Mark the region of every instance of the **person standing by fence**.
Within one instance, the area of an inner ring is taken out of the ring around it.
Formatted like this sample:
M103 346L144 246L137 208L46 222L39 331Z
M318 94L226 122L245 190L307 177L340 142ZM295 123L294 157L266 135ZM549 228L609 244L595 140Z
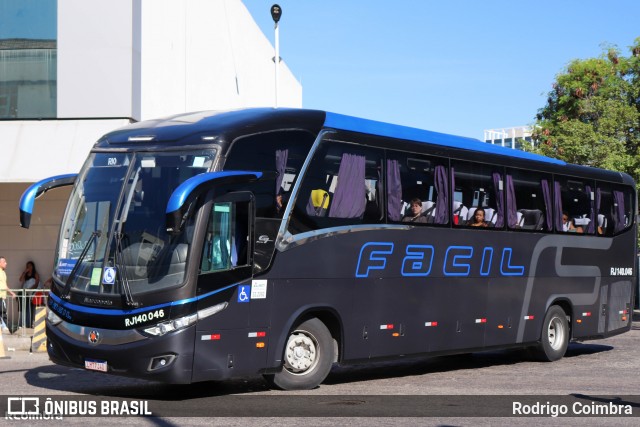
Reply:
M23 289L23 300L21 305L21 309L24 310L21 317L23 320L23 326L27 328L32 328L32 319L31 296L34 294L30 291L37 289L40 279L38 272L33 261L27 261L25 268L20 277L21 288Z
M7 264L6 258L0 255L0 317L2 324L3 332L7 327L7 310L5 300L8 292L14 299L16 295L12 290L8 288L7 283L6 272L5 272Z

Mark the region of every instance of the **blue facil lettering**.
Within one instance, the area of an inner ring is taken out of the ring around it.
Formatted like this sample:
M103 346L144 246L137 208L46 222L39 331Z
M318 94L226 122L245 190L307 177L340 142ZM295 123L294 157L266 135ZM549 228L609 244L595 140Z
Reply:
M402 276L409 277L424 277L429 275L432 267L435 249L430 245L408 245L406 248L406 256L403 261Z
M447 250L445 257L445 262L443 266L443 272L445 276L468 276L470 272L471 267L469 262L460 262L463 260L471 259L473 255L473 247L467 246L450 246Z
M385 270L387 261L386 255L389 255L393 253L394 245L393 243L385 242L369 242L362 246L358 260L358 263L356 269L356 277L363 278L368 277L371 270ZM364 256L364 263L363 260L363 254Z
M485 247L483 251L483 255L481 264L480 273L481 276L487 276L490 274L492 258L493 258L493 252L494 252L493 248L489 247Z
M524 275L524 270L525 270L524 266L515 266L511 265L512 248L504 248L503 251L500 271L503 276L520 276Z

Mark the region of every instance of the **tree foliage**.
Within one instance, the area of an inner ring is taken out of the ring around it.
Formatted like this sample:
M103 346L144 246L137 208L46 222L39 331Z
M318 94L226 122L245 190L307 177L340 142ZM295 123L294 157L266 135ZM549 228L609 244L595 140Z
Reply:
M539 110L534 127L533 138L538 142L535 147L528 150L573 163L627 172L640 182L640 36L629 49L630 55L625 58L617 48L608 48L600 57L572 61L563 72L558 75L544 107Z

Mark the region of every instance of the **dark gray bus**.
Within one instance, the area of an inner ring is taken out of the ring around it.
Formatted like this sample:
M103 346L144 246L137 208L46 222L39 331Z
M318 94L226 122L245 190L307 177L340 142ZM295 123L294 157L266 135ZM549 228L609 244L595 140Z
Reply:
M28 228L36 196L55 187L73 185L59 235L47 323L48 353L57 364L177 384L261 374L281 389L310 389L322 383L334 363L360 363L409 355L438 355L527 346L542 360L552 361L563 357L569 341L601 338L629 331L636 271L636 194L634 181L626 174L575 165L466 138L371 121L319 111L288 109L252 109L228 112L187 114L134 124L105 135L95 145L80 173L53 177L32 185L20 199L21 224Z

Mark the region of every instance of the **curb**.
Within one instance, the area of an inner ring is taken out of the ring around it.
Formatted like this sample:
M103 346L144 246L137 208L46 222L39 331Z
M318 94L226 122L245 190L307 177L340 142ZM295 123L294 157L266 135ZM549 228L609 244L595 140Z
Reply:
M24 336L20 335L14 335L3 333L3 339L5 348L5 352L9 355L16 351L30 351L31 347L32 337L29 335Z

